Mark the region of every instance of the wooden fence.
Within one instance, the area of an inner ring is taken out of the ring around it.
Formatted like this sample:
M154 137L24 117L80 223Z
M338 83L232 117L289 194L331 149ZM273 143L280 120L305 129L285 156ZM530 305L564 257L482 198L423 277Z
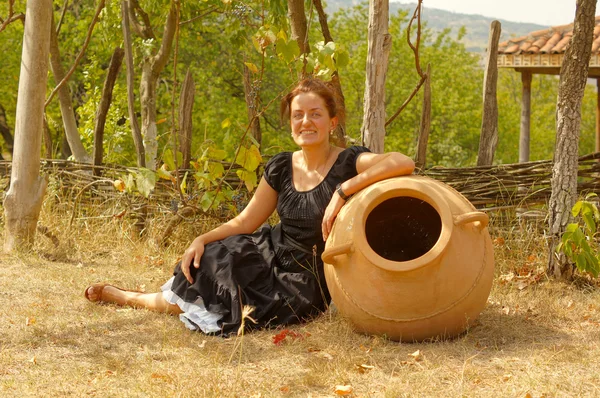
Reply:
M552 170L552 161L546 160L504 165L456 168L433 167L417 173L445 182L461 193L479 209L486 211L497 211L506 209L540 207L546 204L550 196L551 190L550 182ZM64 202L83 207L90 205L111 205L116 202L130 206L132 212L141 205L156 211L173 212L180 199L174 184L169 181L160 180L148 199L123 194L114 189L112 181L137 170L120 166L95 167L91 165L62 160L42 160L42 171L51 177L53 190L58 192ZM578 192L600 192L600 152L584 156L579 159L578 184ZM3 177L0 189L7 190L11 166L10 161L0 161L0 173ZM234 172L225 181L235 187L241 188L241 184ZM182 169L181 176L186 172ZM192 178L187 179L191 183Z

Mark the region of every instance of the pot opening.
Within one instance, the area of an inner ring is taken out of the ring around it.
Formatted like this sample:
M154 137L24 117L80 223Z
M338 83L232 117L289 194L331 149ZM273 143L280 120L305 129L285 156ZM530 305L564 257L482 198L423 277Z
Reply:
M400 196L386 200L374 208L367 217L365 231L368 244L380 256L388 260L400 262L413 260L427 253L436 243L441 234L442 224L440 215L430 204L420 199L404 196Z

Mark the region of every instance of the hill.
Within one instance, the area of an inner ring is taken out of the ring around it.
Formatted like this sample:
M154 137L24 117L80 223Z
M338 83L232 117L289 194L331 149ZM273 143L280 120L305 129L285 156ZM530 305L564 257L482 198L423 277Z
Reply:
M424 7L422 18L429 28L435 31L441 31L450 27L455 35L463 25L467 32L464 38L461 40L469 51L480 53L484 53L487 46L490 25L494 18L473 14L465 14L452 12L433 8ZM530 23L521 23L498 19L502 26L502 33L500 41L506 40L512 37L516 37L521 36L533 31L548 28L546 26ZM362 2L358 0L331 0L327 2L327 12L331 15L340 8L349 8ZM390 15L394 15L401 9L409 10L409 12L413 12L417 4L402 4L394 2L390 2Z

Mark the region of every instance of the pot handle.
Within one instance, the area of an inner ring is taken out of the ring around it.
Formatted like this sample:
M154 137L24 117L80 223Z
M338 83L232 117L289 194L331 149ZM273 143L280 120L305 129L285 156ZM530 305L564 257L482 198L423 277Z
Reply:
M348 242L338 246L326 249L322 254L321 257L324 263L335 264L334 257L340 255L344 254L348 254L354 252L353 244L352 242Z
M454 225L461 226L472 222L476 222L480 223L477 226L479 230L483 230L488 224L489 220L489 216L484 212L474 211L475 212L470 212L459 215L454 218Z

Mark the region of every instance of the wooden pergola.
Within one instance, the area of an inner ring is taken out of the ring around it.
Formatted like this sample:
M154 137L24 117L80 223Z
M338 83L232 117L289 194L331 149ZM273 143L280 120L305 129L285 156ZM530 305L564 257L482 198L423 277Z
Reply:
M531 90L532 74L538 74L559 75L565 51L573 35L573 23L532 32L524 36L508 40L498 44L498 51L497 64L499 68L512 68L521 73L522 85L522 100L519 149L519 162L529 162L530 148L530 128ZM600 16L596 16L591 58L589 64L589 70L588 77L597 79L596 129L596 152L600 151Z

